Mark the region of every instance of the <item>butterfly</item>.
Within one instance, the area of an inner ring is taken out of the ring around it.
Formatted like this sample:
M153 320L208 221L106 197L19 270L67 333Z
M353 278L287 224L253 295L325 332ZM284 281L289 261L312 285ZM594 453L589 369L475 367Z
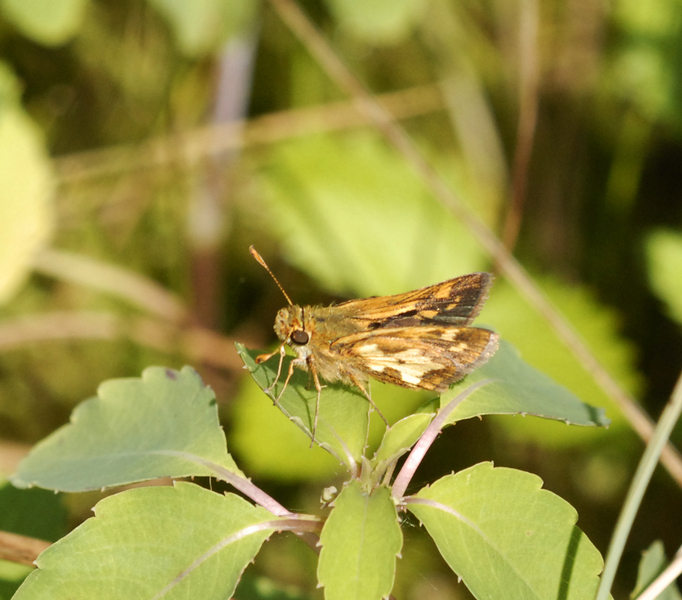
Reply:
M482 272L469 274L416 290L394 295L352 300L326 307L295 305L258 252L251 246L250 253L269 272L289 303L277 313L274 329L281 343L277 351L257 356L256 362L260 364L279 354L279 364L274 383L264 391L269 392L280 379L287 345L297 355L290 363L283 387L274 403L279 401L297 367L309 372L317 392L317 398L311 440L315 440L323 380L330 383L339 382L357 387L376 410L369 391L369 377L410 389L444 392L453 384L489 360L499 346L499 335L487 329L470 326L486 301L493 279L491 274Z

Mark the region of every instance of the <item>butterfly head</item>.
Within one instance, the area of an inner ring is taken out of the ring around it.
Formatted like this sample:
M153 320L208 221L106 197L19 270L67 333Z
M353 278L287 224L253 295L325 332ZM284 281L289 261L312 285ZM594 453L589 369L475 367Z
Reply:
M282 308L277 314L274 327L276 333L280 340L293 348L299 356L304 356L308 354L307 350L311 337L311 333L306 329L306 325L304 308L294 305Z

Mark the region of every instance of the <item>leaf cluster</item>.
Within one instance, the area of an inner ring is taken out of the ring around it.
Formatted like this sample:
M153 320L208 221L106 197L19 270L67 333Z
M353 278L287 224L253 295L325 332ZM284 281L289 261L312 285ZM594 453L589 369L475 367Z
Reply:
M442 396L438 411L431 405L392 424L374 455L365 455L370 406L360 392L340 386L325 387L315 440L346 468L348 477L340 492L329 497L321 516L292 513L249 481L231 458L218 419L214 394L189 366L180 371L157 367L146 369L141 378L112 380L101 384L97 395L75 409L70 422L35 447L12 478L13 484L73 492L124 485L162 477L211 476L228 482L241 493L220 494L181 480L169 486L134 488L100 500L92 517L40 555L34 571L16 593L16 600L39 598L153 598L180 597L223 598L233 593L244 571L272 533L292 531L319 551L318 580L327 598L383 598L390 595L403 542L400 522L407 510L423 524L448 564L478 598L497 597L505 590L517 598L592 598L602 565L599 553L575 524L578 515L564 500L542 489L538 476L482 463L442 478L414 493L405 493L422 456L443 427L456 421L486 414L533 414L578 425L605 426L603 411L586 406L566 390L524 363L506 343L489 364ZM279 409L297 426L310 435L316 394L297 373L280 397ZM269 387L276 373L269 364L255 365L255 354L240 345L239 352L259 387ZM401 456L408 456L394 477Z

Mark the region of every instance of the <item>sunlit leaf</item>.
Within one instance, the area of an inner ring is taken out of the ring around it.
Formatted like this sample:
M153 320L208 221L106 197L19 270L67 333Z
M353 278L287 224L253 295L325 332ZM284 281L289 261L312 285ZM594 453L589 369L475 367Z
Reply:
M50 46L61 45L73 37L81 27L89 0L0 0L0 11L6 19L12 23L26 36L39 43Z
M341 26L354 35L365 40L370 43L381 44L387 44L399 42L410 34L412 29L421 17L428 3L420 0L326 0L329 7Z
M401 456L407 452L423 433L433 418L434 413L418 413L408 416L400 420L387 430L380 446L371 462L373 468L382 473L388 464L395 461Z
M199 598L205 600L230 598L243 571L253 559L263 542L276 528L276 518L266 510L253 506L234 494L220 495L190 483L176 482L174 487L149 487L129 490L104 499L95 506L95 515L40 555L37 561L38 569L30 575L15 596L15 600L89 600L96 598L104 600L166 598Z
M98 390L98 396L82 403L73 412L70 423L59 429L38 444L22 462L10 480L19 487L32 485L63 491L84 491L162 477L178 477L216 474L202 461L210 461L236 474L242 474L227 453L224 433L219 424L214 393L202 381L193 369L186 367L180 372L159 367L150 367L144 371L142 378L118 379L103 383Z
M52 207L54 184L52 171L41 132L20 107L12 99L12 88L16 85L13 76L0 63L0 304L10 299L30 273L33 256L49 239L52 233L54 217Z
M182 0L148 0L161 14L165 16L175 35L179 46L183 53L192 57L200 56L205 53L217 50L220 44L234 35L245 32L251 23L260 5L253 0L231 0L227 2L220 0L196 0L189 2Z
M379 600L387 597L392 588L395 575L396 558L402 546L402 535L395 507L388 488L381 487L368 494L363 491L358 481L351 481L334 501L332 511L324 526L320 539L321 549L318 570L319 583L325 587L325 600L345 600L352 597L361 600Z
M561 598L565 600L585 600L594 597L603 563L598 551L576 526L577 512L559 497L541 488L542 482L536 475L505 468L493 468L492 463L482 463L454 475L446 476L414 496L420 504L409 503L408 507L426 527L446 561L477 598L513 598L517 600L545 600L549 598Z
M319 137L279 146L274 152L262 179L264 195L272 211L271 226L281 239L287 258L333 292L358 297L404 292L481 269L486 264L484 255L471 236L442 205L432 198L418 178L395 153L376 139L363 135L334 139Z
M666 304L670 316L682 326L682 276L682 234L672 231L658 230L648 236L647 243L647 253L650 281L655 292Z

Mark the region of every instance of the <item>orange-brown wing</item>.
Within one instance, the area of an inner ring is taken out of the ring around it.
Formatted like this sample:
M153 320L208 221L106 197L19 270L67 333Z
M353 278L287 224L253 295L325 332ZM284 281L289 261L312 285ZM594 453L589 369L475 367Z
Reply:
M393 328L443 324L447 326L457 325L462 326L470 324L479 313L488 295L489 288L492 284L493 276L487 273L474 273L409 292L395 295L353 300L334 306L335 310L343 311L345 318L355 321L363 329Z
M369 375L379 380L412 389L425 389L443 392L452 384L486 362L498 348L498 334L485 329L469 327L434 326L385 329L358 333L340 338L331 344L331 349Z

